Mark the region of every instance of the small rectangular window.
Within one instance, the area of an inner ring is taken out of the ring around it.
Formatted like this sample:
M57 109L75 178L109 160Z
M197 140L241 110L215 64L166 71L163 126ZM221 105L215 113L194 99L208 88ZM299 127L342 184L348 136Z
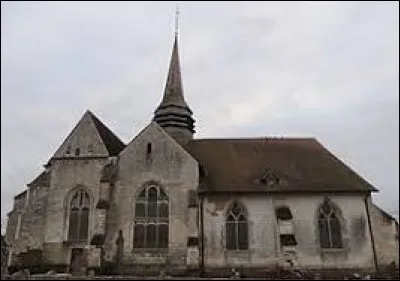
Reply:
M280 239L282 247L283 246L296 246L297 244L297 242L294 235L290 234L282 234L284 235L280 235Z
M197 237L188 237L187 246L190 247L198 246L199 244L199 238Z
M276 209L276 213L277 219L282 220L289 220L293 218L291 213L288 207L280 207Z
M93 153L93 144L89 144L91 145L88 145L88 153Z
M80 148L76 148L75 151L75 156L79 156L80 154Z

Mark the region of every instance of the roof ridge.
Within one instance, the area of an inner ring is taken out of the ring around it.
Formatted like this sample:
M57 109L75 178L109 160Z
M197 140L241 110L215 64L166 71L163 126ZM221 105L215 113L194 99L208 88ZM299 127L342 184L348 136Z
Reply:
M230 138L200 138L194 139L191 141L211 141L209 140L218 141L249 141L276 140L311 140L315 141L319 143L315 137L286 137L284 136L280 137L276 137L272 136L270 137L250 137Z

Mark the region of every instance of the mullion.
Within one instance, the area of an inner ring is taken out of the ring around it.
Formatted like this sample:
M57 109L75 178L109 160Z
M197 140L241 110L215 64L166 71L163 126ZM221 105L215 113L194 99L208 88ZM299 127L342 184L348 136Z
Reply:
M240 249L239 248L239 224L237 219L236 217L234 224L235 222L235 234L236 250Z
M155 226L155 247L158 248L159 248L159 226L158 228L159 222L158 220L159 216L159 207L160 205L158 200L157 198L156 209ZM159 191L158 192L159 194Z

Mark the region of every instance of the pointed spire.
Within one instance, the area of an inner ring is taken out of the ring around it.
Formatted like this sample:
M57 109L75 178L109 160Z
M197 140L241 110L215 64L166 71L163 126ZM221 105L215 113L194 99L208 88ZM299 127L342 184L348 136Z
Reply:
M178 47L178 19L179 11L177 8L175 22L175 32L174 41L167 78L163 96L161 103L158 107L155 112L154 120L162 127L173 137L181 142L181 140L190 139L193 137L194 129L194 121L192 117L192 113L184 98L184 93L182 83L180 63Z
M171 104L188 107L184 98L184 95L182 83L180 63L178 47L178 40L177 35L175 35L173 48L171 56L169 68L168 73L163 99L161 104L164 105Z

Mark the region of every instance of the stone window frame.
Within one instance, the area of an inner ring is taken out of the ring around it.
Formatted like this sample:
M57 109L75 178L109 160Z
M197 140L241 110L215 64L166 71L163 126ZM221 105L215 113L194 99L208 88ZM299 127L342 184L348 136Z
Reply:
M250 250L250 222L248 216L247 208L239 201L235 200L229 206L225 212L224 224L225 232L225 240L224 238L225 249L230 252L232 251L236 252L240 251L242 252L246 252ZM228 221L229 215L234 219L233 223L235 224L235 240L236 244L235 248L228 248L228 236L229 238L228 229L228 223L230 223L233 221ZM239 244L239 223L245 223L246 225L245 232L246 230L246 244L244 248L241 248ZM236 216L233 212L235 207L240 207L240 211ZM244 220L239 220L240 216L244 216Z
M95 212L94 203L95 198L93 193L90 189L83 185L78 185L72 189L66 194L64 202L64 226L63 235L64 239L63 240L69 243L72 243L76 245L89 245L90 241L90 237L91 237L93 233L94 215ZM71 202L74 197L74 195L81 191L85 191L89 196L89 204L88 227L88 234L86 240L77 241L73 241L69 240L69 226L71 210Z
M133 231L132 240L132 248L134 252L138 250L143 251L164 251L168 250L169 246L170 237L169 232L170 222L169 217L170 213L169 196L167 192L166 188L155 182L151 181L143 186L135 195L133 207L134 211L133 220L132 233ZM143 244L147 244L147 229L149 225L153 225L156 227L155 234L155 243L158 244L154 247L138 247L135 240L136 232L136 225L142 225L143 229L144 240ZM148 196L149 194L149 190L153 189L153 188L157 190L157 200L152 203L156 203L156 215L151 217L147 216L149 210L148 208L149 200ZM159 246L160 242L159 235L160 225L167 225L167 239L166 243L161 247ZM144 208L145 216L137 216L138 207L137 203L144 204ZM159 207L164 204L167 204L167 216L163 217L160 213L161 207Z
M317 206L315 214L316 238L318 247L321 252L341 252L346 251L346 247L345 234L346 236L345 222L341 210L338 205L334 203L332 199L328 197L324 197L323 202ZM330 235L330 241L331 247L323 247L322 245L320 227L320 216L322 211L325 206L331 208L331 214L333 213L336 219L339 224L340 236L340 243L341 243L340 247L333 247L332 242L332 235Z

